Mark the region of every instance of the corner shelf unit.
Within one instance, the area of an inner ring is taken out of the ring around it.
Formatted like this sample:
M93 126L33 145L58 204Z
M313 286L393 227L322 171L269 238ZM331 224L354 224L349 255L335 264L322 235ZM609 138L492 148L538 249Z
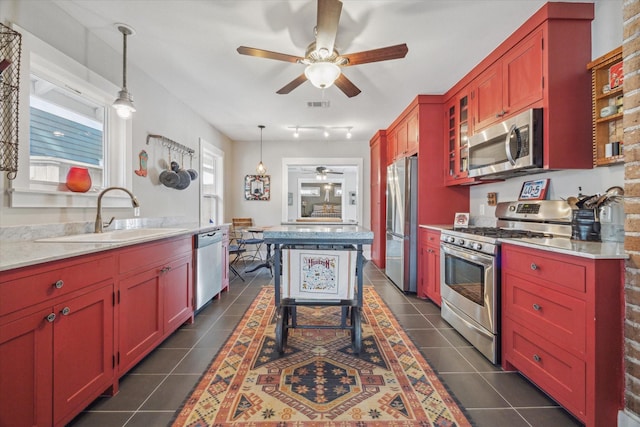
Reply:
M624 156L622 152L623 132L622 122L623 116L621 100L623 95L623 89L622 85L612 89L608 86L610 82L609 76L611 67L622 62L622 48L619 47L589 63L586 68L591 71L592 79L592 115L593 137L593 167L608 166L624 162ZM608 106L615 106L619 112L601 118L601 109ZM618 142L618 155L613 148L608 156L606 145ZM607 92L604 87L610 88Z

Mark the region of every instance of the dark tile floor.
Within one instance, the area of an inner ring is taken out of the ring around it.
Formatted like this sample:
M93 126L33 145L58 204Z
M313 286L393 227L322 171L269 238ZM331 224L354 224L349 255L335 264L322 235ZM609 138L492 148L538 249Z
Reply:
M402 294L372 262L366 262L365 267L365 284L373 285L461 405L477 427L565 427L582 425L518 373L506 372L491 364L441 318L439 308L430 302ZM115 397L100 397L74 420L70 426L131 427L139 426L150 427L167 425L262 287L271 283L271 276L267 270L262 269L254 274L243 274L246 282L233 278L230 289L203 309L196 317L194 324L184 325L139 364L121 379L119 392Z

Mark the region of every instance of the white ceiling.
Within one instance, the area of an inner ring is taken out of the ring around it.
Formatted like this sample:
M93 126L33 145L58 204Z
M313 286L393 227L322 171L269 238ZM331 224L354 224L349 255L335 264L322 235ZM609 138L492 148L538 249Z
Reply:
M316 1L310 0L52 0L117 51L122 51L122 35L114 28L114 23L126 23L137 32L128 39L128 66L140 69L191 107L235 142L259 140L258 124L266 125L263 140L293 140L290 127L352 127L353 141L369 140L376 130L387 127L418 94L440 94L445 92L544 4L545 0L344 0L335 48L343 54L406 43L409 50L406 58L343 68L343 73L363 91L356 97L348 98L334 86L323 91L306 82L288 95L279 95L275 92L303 72L303 65L240 55L235 50L241 45L301 56L311 41L316 20ZM301 131L301 140L324 140L320 131ZM330 108L307 108L308 101L330 100ZM137 91L131 77L127 85L135 100ZM331 138L342 141L345 132L334 131Z

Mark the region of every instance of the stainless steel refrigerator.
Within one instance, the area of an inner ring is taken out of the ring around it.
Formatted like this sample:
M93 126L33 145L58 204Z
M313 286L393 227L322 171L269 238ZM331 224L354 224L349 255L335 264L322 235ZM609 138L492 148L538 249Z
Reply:
M387 167L387 188L386 197L387 201L386 232L386 262L385 273L399 289L405 292L416 292L417 286L417 190L418 183L417 176L417 156L411 156L397 161Z

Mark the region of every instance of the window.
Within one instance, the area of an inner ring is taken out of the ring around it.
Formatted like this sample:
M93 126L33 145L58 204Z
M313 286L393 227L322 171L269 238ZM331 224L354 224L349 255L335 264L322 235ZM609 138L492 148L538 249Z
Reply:
M224 213L222 178L223 152L203 139L200 139L201 200L200 219L202 224L210 223L218 225L223 224L223 211Z
M28 84L25 88L28 96L20 106L18 175L9 184L10 207L45 208L95 207L95 199L101 189L111 186L132 187L132 123L119 118L111 106L119 88L96 73L14 24L23 37L22 56ZM65 186L67 170L72 166L88 167L92 180L92 189L86 193L72 193ZM108 193L109 207L130 207L130 201L125 195Z
M105 107L85 95L57 85L31 73L30 84L30 106L29 110L30 124L29 140L30 156L30 182L42 184L63 184L70 166L79 166L88 168L94 186L103 187L104 181L103 167L105 163L104 152L105 137L104 124L106 120Z

